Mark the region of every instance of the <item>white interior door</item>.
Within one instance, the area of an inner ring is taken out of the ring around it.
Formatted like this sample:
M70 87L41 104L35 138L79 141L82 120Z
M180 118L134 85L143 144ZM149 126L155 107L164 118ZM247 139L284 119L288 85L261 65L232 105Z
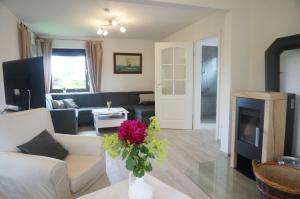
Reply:
M162 128L183 129L192 129L192 105L193 97L192 99L193 83L193 43L174 43L164 42L162 43L156 43L155 46L155 101L156 101L155 106L156 115Z

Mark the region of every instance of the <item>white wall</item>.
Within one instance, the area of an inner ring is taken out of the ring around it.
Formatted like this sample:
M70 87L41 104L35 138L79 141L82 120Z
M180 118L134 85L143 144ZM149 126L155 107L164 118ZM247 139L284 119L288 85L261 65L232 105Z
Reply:
M259 0L252 0L252 8L250 25L251 29L250 40L250 56L249 63L250 61L249 74L249 89L254 90L265 90L265 67L264 52L271 44L276 38L297 34L300 34L300 27L299 23L300 15L300 0L267 0L263 1Z
M280 90L284 92L296 93L296 99L295 118L293 144L293 149L292 151L294 156L300 157L300 102L300 77L299 79L300 71L300 49L296 49L298 50L294 50L284 51L282 54L280 58L280 72L282 72L280 76Z
M219 14L210 16L167 37L162 41L195 41L211 35L221 29L221 53L220 106L219 112L220 118L218 131L221 142L221 150L228 153L230 148L231 116L231 106L230 99L233 92L240 90L264 90L265 83L264 74L265 67L264 64L264 52L273 41L279 37L300 33L300 28L298 20L300 19L300 1L296 0L288 0L284 1L280 0L250 0L235 0L209 1L197 1L189 0L185 1L179 0L171 0L171 2L182 4L186 4L202 6L223 8L228 11L222 16ZM155 0L165 2L168 0Z
M1 65L0 74L0 109L6 108L5 107L5 101L4 88L3 79L2 62L18 59L19 59L19 51L18 38L17 21L16 17L0 2L0 25L1 23L0 32L0 67Z
M154 91L154 41L146 40L119 39L118 39L102 39L103 43L103 57L102 80L102 91ZM115 52L142 53L142 60L143 64L142 69L142 74L113 74L113 53ZM72 40L57 39L53 41L53 48L84 48L84 41Z
M162 41L193 41L195 42L207 37L215 36L219 36L219 35L223 29L224 23L224 14L220 13L216 14L214 14L207 17L203 19L176 32L164 38Z

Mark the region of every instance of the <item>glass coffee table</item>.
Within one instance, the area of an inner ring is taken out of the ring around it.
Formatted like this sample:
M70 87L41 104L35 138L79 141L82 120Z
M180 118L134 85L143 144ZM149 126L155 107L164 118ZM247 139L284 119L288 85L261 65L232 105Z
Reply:
M93 109L92 112L94 120L94 126L97 132L100 128L106 128L119 127L121 123L125 121L128 117L127 116L129 112L125 109L121 107L122 108L109 108L111 109L105 108L101 108Z
M253 199L258 198L258 194L255 181L247 177L240 173L236 170L230 167L229 162L229 158L206 162L196 162L187 169L185 173L192 181L212 199Z

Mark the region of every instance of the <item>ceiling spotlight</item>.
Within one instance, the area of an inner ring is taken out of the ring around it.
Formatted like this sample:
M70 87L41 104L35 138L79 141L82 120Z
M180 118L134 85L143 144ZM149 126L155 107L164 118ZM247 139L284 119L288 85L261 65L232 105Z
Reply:
M102 35L103 33L103 32L102 28L99 28L97 32L98 35Z
M102 36L107 36L109 32L106 30L104 30L102 34L104 35Z
M115 27L119 24L118 23L116 20L112 20L112 26Z
M121 26L120 29L121 32L124 33L126 32L126 28L123 26Z

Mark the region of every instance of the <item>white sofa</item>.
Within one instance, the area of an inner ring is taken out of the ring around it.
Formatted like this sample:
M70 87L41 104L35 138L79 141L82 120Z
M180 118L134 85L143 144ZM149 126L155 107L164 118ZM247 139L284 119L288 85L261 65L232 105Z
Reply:
M105 154L101 146L101 137L55 134L50 114L47 109L42 108L33 110L15 113L0 115L0 199L61 199L74 198L101 188L101 179L106 177L105 172ZM46 157L24 154L19 152L16 147L30 140L46 129L53 135L55 139L61 143L69 152L69 154L64 161Z

